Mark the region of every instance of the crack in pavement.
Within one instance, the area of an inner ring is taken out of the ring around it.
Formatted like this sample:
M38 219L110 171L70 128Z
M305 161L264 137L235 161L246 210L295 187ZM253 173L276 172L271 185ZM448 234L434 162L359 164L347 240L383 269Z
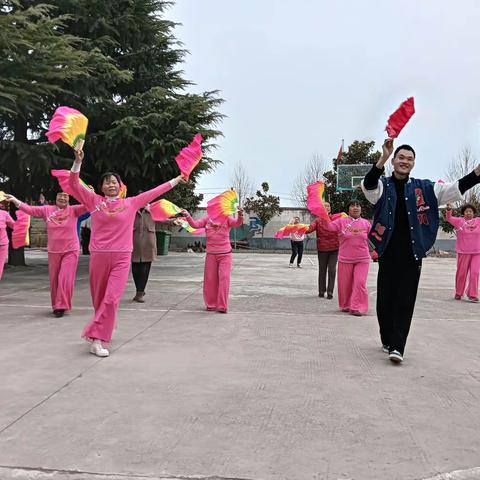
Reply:
M58 469L40 468L0 465L0 478L3 480L15 479L16 480L255 480L251 478L239 477L229 477L213 475L196 475L188 476L165 474L158 475L152 474L105 473L65 469Z

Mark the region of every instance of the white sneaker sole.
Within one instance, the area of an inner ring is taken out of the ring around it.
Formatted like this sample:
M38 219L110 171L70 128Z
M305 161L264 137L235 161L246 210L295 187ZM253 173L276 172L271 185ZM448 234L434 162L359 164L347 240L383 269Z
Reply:
M103 358L107 357L109 356L109 352L107 349L103 349L99 351L95 350L94 348L90 348L90 353L98 357Z
M389 354L389 360L395 363L401 363L403 362L403 358L396 355Z

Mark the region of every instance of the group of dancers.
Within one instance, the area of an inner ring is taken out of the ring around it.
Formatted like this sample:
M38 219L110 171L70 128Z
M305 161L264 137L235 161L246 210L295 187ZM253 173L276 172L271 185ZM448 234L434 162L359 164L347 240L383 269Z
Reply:
M371 256L369 245L373 245L379 264L377 287L377 312L382 348L393 362L402 362L414 309L423 258L435 242L439 224L439 206L448 204L446 218L454 227L457 234L457 269L455 299L462 299L468 277L467 297L472 301L478 301L478 280L480 268L480 221L472 204L462 206L462 217L453 217L450 203L461 201L465 192L480 182L480 164L468 175L453 183L436 183L409 177L415 163L415 151L408 145L402 145L393 152L393 140L389 138L383 144L381 157L364 178L361 187L366 197L375 207L373 224L363 218L360 202L353 200L347 206L348 215L333 219L315 219L306 233L316 232L319 267L319 297L333 299L337 260L338 264L338 300L340 309L355 316L365 315L368 310L368 293L366 284ZM68 193L59 192L55 206L31 207L8 194L5 199L29 215L41 217L47 222L48 244L48 258L53 314L59 317L72 308L72 295L79 255L77 219L88 211L91 215L90 264L89 270L90 286L94 315L83 331L83 337L90 342L90 353L106 358L116 320L117 310L127 283L131 262L140 264L133 268L137 290L136 301L142 301L148 272L143 272L146 263L149 271L151 261L132 258L134 225L148 204L187 179L181 175L157 187L132 197L123 198L120 194L121 178L117 173L107 172L100 177L98 188L101 195L81 184L79 176L84 154L75 150L75 158L68 180L69 191L80 205L70 206ZM203 292L206 310L227 313L232 260L230 230L243 224L243 210L239 207L236 215L219 222L207 216L195 221L185 209L180 213L193 228L205 228L206 246ZM13 227L13 221L5 210L0 210L0 279L8 249L7 227ZM392 155L393 175L383 176L385 164ZM302 250L297 247L298 263L300 267ZM291 267L295 259L292 255Z

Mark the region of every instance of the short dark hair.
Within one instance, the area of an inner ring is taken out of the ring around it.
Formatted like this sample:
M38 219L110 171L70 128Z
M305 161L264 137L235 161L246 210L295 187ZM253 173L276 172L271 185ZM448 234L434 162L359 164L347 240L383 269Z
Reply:
M416 158L416 154L414 150L410 145L404 144L405 145L401 145L395 149L395 150L393 158L395 158L400 150L406 150L412 152L414 156L414 158Z
M464 204L461 208L461 214L464 215L465 211L470 208L473 212L475 216L477 213L477 211L474 205L467 203L468 204Z
M352 200L348 202L347 207L347 212L350 207L351 206L355 205L359 205L360 207L362 206L360 201L358 200Z
M98 186L100 192L102 192L102 187L104 182L106 178L112 177L112 176L116 178L120 186L122 183L120 175L114 172L106 172L101 175Z

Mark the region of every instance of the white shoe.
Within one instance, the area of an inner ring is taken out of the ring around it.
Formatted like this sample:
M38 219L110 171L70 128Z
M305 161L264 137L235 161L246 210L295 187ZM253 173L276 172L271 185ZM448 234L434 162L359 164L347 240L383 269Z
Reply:
M392 362L396 363L400 363L403 362L403 358L402 354L398 351L397 350L393 350L393 351L389 353L389 358Z
M386 345L382 345L382 347L381 348L384 353L389 354L389 347Z
M293 268L293 264L290 263L289 266L289 268Z
M90 353L91 353L99 357L108 357L109 355L109 351L105 348L102 345L100 341L96 340L91 343L90 349Z

